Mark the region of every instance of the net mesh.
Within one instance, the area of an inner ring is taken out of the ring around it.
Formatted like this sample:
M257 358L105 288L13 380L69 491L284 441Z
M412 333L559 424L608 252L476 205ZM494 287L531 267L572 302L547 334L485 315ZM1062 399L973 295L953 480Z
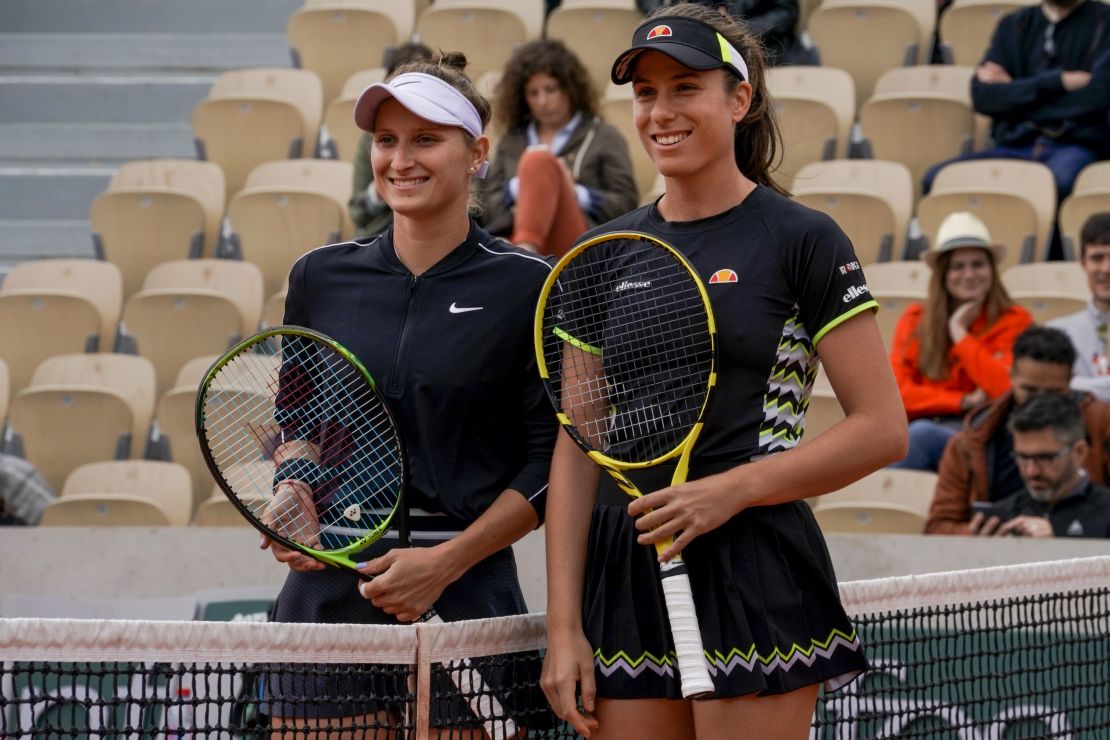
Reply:
M259 737L425 737L429 727L449 728L446 738L575 737L549 712L537 684L543 648L543 616L532 615L461 623L375 626L89 620L0 619L0 738ZM820 697L811 732L813 738L1102 738L1110 736L1110 557L841 584L843 599L873 662L873 670L837 693Z

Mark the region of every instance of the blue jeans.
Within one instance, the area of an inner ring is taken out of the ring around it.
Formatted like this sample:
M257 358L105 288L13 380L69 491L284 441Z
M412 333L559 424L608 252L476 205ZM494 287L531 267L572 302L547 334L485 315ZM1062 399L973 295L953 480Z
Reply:
M1097 156L1093 151L1080 145L1066 144L1044 137L1039 137L1034 143L1021 147L1001 146L967 154L936 164L927 171L923 178L923 193L928 194L938 171L949 164L961 161L998 158L1007 159L1018 159L1041 162L1052 171L1057 187L1057 198L1058 202L1070 194L1080 171L1090 163L1097 161Z
M947 442L959 430L955 420L917 419L909 423L909 442L907 456L902 460L889 466L891 468L922 470L936 472Z

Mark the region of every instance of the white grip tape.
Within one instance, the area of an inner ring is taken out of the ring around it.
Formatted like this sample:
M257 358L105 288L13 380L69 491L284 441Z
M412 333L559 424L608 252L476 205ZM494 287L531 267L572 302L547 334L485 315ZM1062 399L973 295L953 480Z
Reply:
M715 689L709 673L692 595L690 581L684 568L675 568L670 572L662 571L661 582L666 602L672 635L674 641L683 697L688 698L714 693Z
M501 703L476 669L472 667L470 661L465 658L447 663L445 667L450 677L466 700L472 711L482 723L488 737L492 740L507 740L517 736L517 727L513 719L507 715ZM445 622L438 614L425 621L430 624Z

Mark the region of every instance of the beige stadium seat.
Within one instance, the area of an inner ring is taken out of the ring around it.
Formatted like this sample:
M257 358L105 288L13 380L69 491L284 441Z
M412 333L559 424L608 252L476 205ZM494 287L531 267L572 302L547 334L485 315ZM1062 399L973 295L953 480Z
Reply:
M1010 193L978 191L964 192L938 192L934 191L917 203L917 216L921 231L930 244L935 243L936 234L943 219L951 213L962 211L972 212L986 224L993 240L1007 247L1004 259L997 266L1000 273L1018 263L1032 260L1035 253L1035 245L1039 226L1038 217L1031 203L1022 196Z
M642 146L633 120L632 103L632 85L617 85L610 83L599 105L599 111L602 117L619 131L627 142L638 193L648 193L653 187L659 174L653 161Z
M87 353L54 356L46 359L37 366L31 378L30 387L89 387L109 390L117 394L127 403L133 422L131 432L132 444L130 450L130 457L141 457L145 450L152 418L155 396L155 384L154 367L147 358L117 353Z
M861 534L923 534L926 517L907 507L899 504L860 503L824 504L818 503L813 513L822 531L826 533Z
M1030 4L1019 0L957 0L941 16L939 23L939 33L944 59L950 64L976 66L983 60L998 23L1004 16Z
M192 515L192 488L189 473L183 466L170 462L151 460L120 460L89 463L78 467L67 476L61 494L62 498L93 494L121 494L146 498L155 502L165 513L171 525L182 526L188 524Z
M830 505L855 504L882 504L903 506L922 517L927 516L935 491L938 476L935 472L886 468L875 472L839 490L816 498L815 509L820 510Z
M1093 190L1101 191L1110 189L1110 162L1095 162L1085 167L1079 174L1073 188L1073 193L1081 193Z
M173 263L149 275L143 291L133 296L123 311L123 324L128 335L133 338L140 354L150 359L154 366L159 396L170 388L181 367L193 357L221 353L233 343L257 330L262 312L262 277L256 265L231 260Z
M856 109L854 85L850 75L843 70L826 67L804 66L771 67L767 73L767 81L783 138L782 160L777 167L778 178L787 186L805 164L822 160L834 159L845 155Z
M1070 293L1028 292L1020 291L1010 294L1014 301L1028 310L1037 324L1044 324L1053 319L1068 315L1083 310L1088 304L1088 298L1081 294Z
M974 66L938 65L925 64L890 69L883 73L876 82L873 95L881 95L903 93L922 93L939 94L971 101L970 92L971 80L974 74Z
M165 511L153 500L141 496L118 494L78 494L68 498L55 500L44 511L39 526L59 526L78 527L101 526L134 526L138 527L165 526L173 524Z
M1081 192L1074 192L1061 203L1059 214L1059 227L1062 233L1062 242L1066 259L1078 259L1080 254L1080 236L1083 225L1089 217L1097 213L1110 212L1110 186L1102 189L1091 189Z
M398 32L391 14L387 11L360 4L344 3L328 3L299 8L289 17L286 28L286 35L293 54L294 66L310 70L319 75L323 85L323 101L329 102L338 96L344 83L352 73L381 64L385 50L408 40Z
M0 430L3 430L6 423L11 393L11 388L10 377L7 364L0 358Z
M900 260L884 263L865 265L864 270L870 290L899 291L915 295L924 300L928 292L928 287L932 272L927 264L919 260Z
M462 50L470 63L466 72L474 80L489 70L501 70L510 57L514 47L538 38L542 35L544 12L544 0L438 0L420 14L416 26L416 32L422 43L434 49Z
M14 290L0 292L0 335L5 339L0 345L0 358L6 362L10 375L10 386L13 392L22 389L29 383L35 367L43 360L54 355L87 351L102 329L101 316L95 304L85 296L75 291Z
M324 113L324 127L326 131L327 153L331 158L346 162L353 162L357 156L368 156L365 152L355 152L364 133L354 122L354 107L359 94L370 84L383 81L385 76L385 68L377 67L356 72L347 79L339 95L328 103Z
M341 238L350 240L354 233L354 226L350 220L347 206L350 200L354 173L354 163L349 161L314 159L282 160L261 164L253 170L248 177L244 189L259 188L279 188L288 187L317 190L326 194L339 205L344 216Z
M222 493L218 493L200 504L195 513L193 521L194 526L209 527L228 527L251 526L244 516Z
M279 291L295 261L314 248L339 241L342 233L345 209L329 196L317 190L299 188L282 187L278 188L254 188L238 193L228 207L228 221L241 258L258 265L263 271L265 296Z
M263 162L302 156L302 152L311 149L312 143L304 140L304 120L296 105L277 97L256 95L236 97L208 98L197 104L192 113L192 125L199 158L218 163L224 174L228 193L237 193L242 187L248 174L254 167Z
M271 327L283 325L287 289L283 289L277 293L273 294L267 301L264 308L262 322L264 327Z
M189 193L198 199L205 211L204 253L212 255L219 241L221 223L226 201L226 191L223 172L217 164L205 161L173 159L151 159L133 161L122 164L113 175L109 184L108 190L121 189L164 188Z
M909 306L916 303L921 303L925 297L918 291L870 289L873 297L879 305L876 317L884 347L890 352L893 348L893 340L898 322Z
M1021 261L1037 260L1039 253L1047 254L1050 235L1056 212L1056 190L1055 181L1050 169L1042 163L1016 159L984 159L952 163L938 171L933 183L932 193L962 192L969 193L979 190L989 193L1006 193L1026 199L1035 211L1037 219L1035 252Z
M284 100L296 107L302 119L302 149L300 153L289 157L315 157L315 149L325 101L322 82L317 74L310 70L279 67L237 68L223 73L212 83L208 98L235 98L257 96ZM229 184L227 195L233 195L235 191Z
M95 198L90 207L89 218L97 251L101 257L119 267L123 280L123 297L128 297L138 290L145 275L153 266L161 262L201 256L207 216L203 205L194 195L178 190L153 187L105 190Z
M809 441L846 417L843 410L831 387L824 382L819 388L816 384L811 393L809 404L804 417L804 430L803 441Z
M966 100L936 93L894 93L875 96L864 102L860 112L860 124L863 136L869 145L870 155L877 159L898 161L907 166L913 178L916 193L920 193L920 182L927 169L936 163L970 150L974 126L972 109Z
M839 0L835 2L824 2L810 15L808 28L810 37L819 51L823 65L846 70L854 80L857 103L870 97L876 80L886 69L915 64L919 61L924 42L918 16L906 3L889 0Z
M187 386L191 386L194 390L201 382L208 369L219 359L220 355L204 355L194 358L186 362L178 373L174 383L174 389Z
M100 260L82 259L41 259L22 262L11 270L0 287L2 292L43 290L74 292L84 295L96 306L101 320L96 350L111 351L115 340L122 302L122 278L119 268L114 264Z
M596 91L604 91L610 82L610 69L614 59L625 49L635 29L644 18L643 14L631 0L581 0L570 2L563 1L547 18L545 36L550 39L560 40L578 56L589 73Z
M410 40L415 26L415 20L419 11L431 4L431 0L305 0L302 7L311 8L325 6L338 6L345 5L373 9L390 15L397 32L399 43L404 43Z
M905 254L907 228L913 205L913 181L908 169L900 163L878 160L835 160L805 165L794 180L792 190L798 202L821 211L832 217L851 239L860 263L866 264L900 258Z
M1015 265L1001 273L1001 279L1008 292L1012 295L1016 293L1049 293L1068 294L1087 299L1090 292L1089 285L1085 271L1079 263L1071 261L1052 261L1048 262Z

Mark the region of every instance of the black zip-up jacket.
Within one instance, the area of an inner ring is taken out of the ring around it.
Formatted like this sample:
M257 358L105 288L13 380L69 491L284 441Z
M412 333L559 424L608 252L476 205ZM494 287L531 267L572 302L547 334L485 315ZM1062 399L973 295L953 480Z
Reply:
M999 64L1008 72L1013 82L988 84L973 78L971 90L975 111L993 118L992 137L997 145L1028 146L1040 135L1093 149L1101 157L1110 156L1110 124L1107 119L1110 106L1110 6L1087 0L1060 22L1052 32L1055 55L1046 54L1046 32L1050 24L1039 4L1008 14L999 22L984 60ZM1093 75L1088 85L1070 92L1062 86L1062 71L1089 71Z
M415 277L398 259L392 241L392 228L376 238L321 247L301 257L291 270L284 323L308 327L334 338L357 356L373 376L394 414L408 455L410 506L446 515L461 528L478 518L506 488L518 491L530 502L542 522L550 461L557 425L536 369L532 338L533 316L541 286L551 269L546 261L495 238L473 224L466 240L424 274Z
M1046 504L1037 501L1024 489L995 504L993 514L1004 522L1022 515L1049 518L1055 537L1110 538L1110 489L1095 485L1086 477L1076 492L1054 503Z

